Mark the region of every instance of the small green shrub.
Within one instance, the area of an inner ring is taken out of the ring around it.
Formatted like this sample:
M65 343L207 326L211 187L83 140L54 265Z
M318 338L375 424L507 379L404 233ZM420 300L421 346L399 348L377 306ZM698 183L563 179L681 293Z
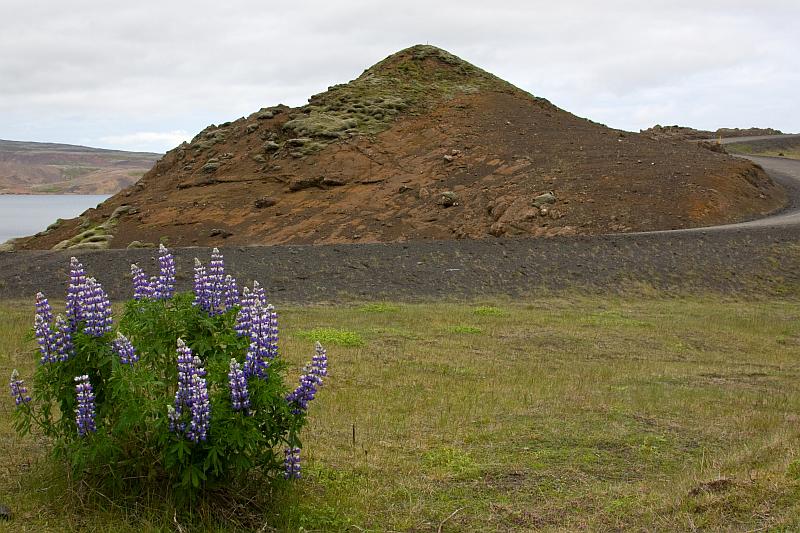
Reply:
M320 327L309 330L303 330L293 333L296 337L321 343L327 345L334 345L346 347L360 347L366 344L364 340L357 332L333 328Z
M479 316L503 316L508 315L506 311L500 308L493 306L481 306L474 308L473 313Z
M81 264L72 257L69 288L66 299L66 317L54 317L45 296L37 294L34 336L38 342L40 359L30 392L15 370L9 383L16 405L14 425L21 435L37 427L53 446L54 455L72 467L73 476L103 487L104 493L132 495L165 486L179 504L194 500L202 491L223 488L229 483L251 481L255 475L267 482L300 477L300 431L306 422L307 408L327 372L327 355L318 343L315 357L303 371L298 388L288 389L283 378L286 365L278 354L277 315L258 284L240 294L234 278L225 275L222 257L215 248L209 269L196 261L194 292L174 294L175 270L171 254L162 246L159 253L160 274L149 279L137 265L131 266L135 297L126 303L118 328L112 326L111 305L100 284L86 275Z

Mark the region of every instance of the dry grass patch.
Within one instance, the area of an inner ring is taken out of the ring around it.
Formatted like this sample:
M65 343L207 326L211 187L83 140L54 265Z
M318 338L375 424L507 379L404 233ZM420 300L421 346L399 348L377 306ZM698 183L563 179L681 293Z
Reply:
M385 304L392 312L367 307L311 307L282 309L283 348L302 364L308 344L303 331L357 332L363 344L329 346L331 376L311 408L309 428L304 433L305 480L275 494L257 496L236 518L209 506L184 519L200 530L271 527L281 530L438 530L506 531L511 530L639 529L654 530L800 528L800 387L800 303L793 301L735 301L715 299L554 298L528 302L502 302L501 314L476 312L477 304ZM1 502L12 505L15 529L24 524L40 530L74 528L130 530L175 528L170 510L162 505L114 507L98 496L78 498L74 485L57 477L38 440L14 438L8 422L12 404L0 401ZM14 366L29 376L36 365L24 336L33 308L1 304L0 372L7 376ZM479 334L458 330L466 325L481 329Z

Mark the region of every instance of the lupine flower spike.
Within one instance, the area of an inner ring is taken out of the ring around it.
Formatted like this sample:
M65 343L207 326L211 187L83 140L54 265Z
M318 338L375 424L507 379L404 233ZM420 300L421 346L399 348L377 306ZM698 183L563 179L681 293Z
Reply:
M74 378L76 385L77 405L75 410L78 435L82 437L91 432L96 432L95 417L95 398L91 384L88 375L82 375Z
M55 320L53 331L52 351L50 357L60 362L66 362L74 353L74 348L72 340L72 331L70 325L64 317L58 315Z
M153 280L153 297L158 300L164 300L169 299L173 296L175 289L175 273L176 275L174 260L173 256L162 243L159 247L159 259L158 259L160 270L159 276Z
M83 320L83 315L81 306L84 296L86 280L86 274L83 266L74 256L70 260L70 270L69 283L66 298L66 311L67 319L74 330L78 321Z
M116 338L112 343L112 347L114 351L118 356L122 364L129 365L131 366L139 360L134 348L130 341L119 331Z
M206 373L199 358L192 355L191 351L182 339L178 339L177 347L178 369L178 386L176 391L174 405L169 407L168 416L170 423L170 431L178 433L184 433L188 439L194 442L206 440L210 419L210 407L207 383L205 377ZM188 409L190 419L188 424L182 421L182 416L186 411Z
M250 406L249 394L247 386L247 378L241 366L235 358L231 358L230 363L230 369L228 374L230 393L233 411L244 411L247 415L251 415Z
M255 376L261 378L266 378L270 361L273 357L272 317L272 306L265 307L258 301L254 301L249 310L250 316L250 342L245 359L245 371L248 376Z
M295 390L286 397L287 402L292 406L292 413L299 414L307 410L309 402L314 399L318 387L322 385L323 379L327 374L327 357L325 349L317 342L315 355L312 359L311 363L304 368L303 373L300 378L300 384Z
M34 333L41 355L41 364L55 362L54 347L55 339L50 323L53 317L51 308L48 301L40 291L36 296L34 327Z
M24 380L20 379L18 371L15 368L12 372L10 380L10 388L12 397L15 399L15 405L18 406L30 402L31 398L28 393Z
M195 304L211 315L217 315L230 310L239 303L238 287L235 278L225 274L223 255L215 247L212 252L211 259L208 269L203 266L199 259L195 258L194 277Z
M224 273L224 259L217 248L213 248L208 271L208 282L211 296L210 309L211 314L217 314L221 311L219 309L222 303L222 291L225 274Z
M239 306L239 294L238 285L235 278L230 275L226 275L223 285L223 291L222 298L224 310L228 311L238 304Z
M79 305L85 322L84 333L96 337L101 337L107 332L111 330L112 316L112 310L110 301L101 284L91 277L86 279L84 296L79 301Z
M194 289L195 297L194 304L198 306L206 312L210 311L211 305L211 299L208 275L205 268L197 257L195 258L194 273Z
M131 264L131 273L134 293L133 300L142 300L151 298L153 295L153 288L147 276L141 268L136 264Z
M249 335L249 332L252 326L252 320L250 311L252 304L252 296L249 287L243 287L242 296L240 302L240 307L235 321L234 329L238 336L242 336Z
M300 451L301 451L299 447L285 448L284 471L284 477L287 479L301 479Z

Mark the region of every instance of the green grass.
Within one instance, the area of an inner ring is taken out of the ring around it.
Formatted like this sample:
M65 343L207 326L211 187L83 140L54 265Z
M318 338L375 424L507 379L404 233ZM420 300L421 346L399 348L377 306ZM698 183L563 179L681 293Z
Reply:
M768 141L764 141L753 143L733 143L725 145L726 150L731 153L746 155L760 156L783 157L793 159L800 159L800 141L796 140L782 140L777 143Z
M507 311L495 306L489 306L486 305L473 308L473 314L480 316L503 316L507 315Z
M476 304L396 304L393 312L365 312L364 306L281 308L282 351L295 370L313 354L312 340L335 341L355 332L362 345L342 346L329 341L330 376L310 409L310 424L304 432L304 480L292 486L239 488L251 501L232 510L227 499L195 508L192 519L176 515L184 530L308 530L441 531L610 530L684 531L693 530L799 530L800 503L800 304L797 300L740 301L713 297L698 298L541 298L528 302L502 302L502 316L476 314ZM69 481L46 455L41 437L17 438L8 422L13 408L8 400L0 402L0 500L16 514L8 528L38 531L87 530L132 531L178 530L169 504L144 497L137 504L108 501L76 481ZM7 376L15 366L28 378L36 365L31 344L21 340L30 323L33 305L0 304L0 375ZM476 322L483 334L456 334L453 329Z
M451 333L462 334L479 334L484 333L482 329L478 327L467 325L457 325L447 328Z
M365 342L361 335L356 332L348 330L326 327L320 327L309 330L301 330L294 333L295 337L321 343L326 346L329 345L347 347L358 347L363 346Z
M400 310L399 306L386 303L369 303L361 306L359 309L364 312L369 313L394 313Z

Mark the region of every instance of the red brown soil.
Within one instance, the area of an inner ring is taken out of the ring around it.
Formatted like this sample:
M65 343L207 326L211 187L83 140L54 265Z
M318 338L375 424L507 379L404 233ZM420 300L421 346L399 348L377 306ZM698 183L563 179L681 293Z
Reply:
M172 246L309 243L384 242L429 239L481 239L496 236L546 236L672 229L732 222L761 216L783 207L787 195L756 165L682 141L656 140L646 135L622 132L577 117L522 91L500 85L434 100L432 104L399 114L383 132L345 135L313 154L291 154L282 149L262 157L265 139L287 137L282 126L297 111L286 108L272 119L257 120L253 114L225 126L225 138L205 151L184 145L168 152L140 182L84 214L84 218L65 222L49 234L16 242L17 249L49 248L81 231L77 227L102 223L120 205L132 205L134 211L119 218L110 247L125 247L134 240L153 244L165 239ZM557 201L541 210L532 205L535 196L552 190ZM424 64L427 69L452 68L429 57ZM220 165L212 173L202 168L212 156Z

